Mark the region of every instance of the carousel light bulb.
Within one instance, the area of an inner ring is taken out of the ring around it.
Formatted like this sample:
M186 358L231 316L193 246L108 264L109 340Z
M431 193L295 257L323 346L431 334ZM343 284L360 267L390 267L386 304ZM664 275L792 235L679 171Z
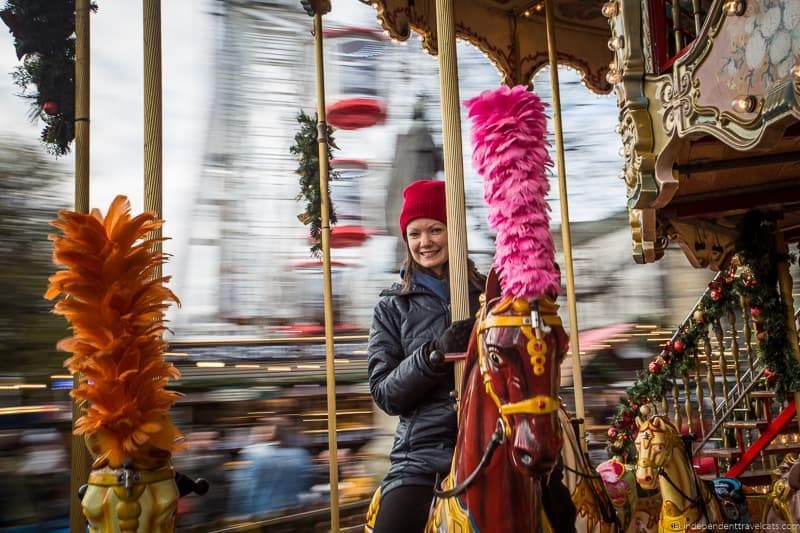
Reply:
M535 6L536 11L542 11L544 7L544 4L542 3L540 3Z
M615 51L624 48L624 36L611 37L608 42L608 46L610 50Z
M527 11L523 11L525 12L523 13L525 17L529 17L531 16L531 12L529 10L525 10Z
M740 113L751 113L755 110L757 103L757 98L753 95L745 95L737 98L733 100L731 104L734 110Z
M790 71L790 73L794 79L794 80L796 84L800 84L800 64L796 64Z
M622 80L622 75L619 70L615 68L611 68L606 75L606 79L608 83L614 85L618 83Z
M619 6L617 1L611 1L607 2L603 5L601 10L603 15L607 18L610 18L617 15L619 12Z
M747 5L745 0L730 0L725 3L725 7L726 13L730 16L741 16L746 12Z

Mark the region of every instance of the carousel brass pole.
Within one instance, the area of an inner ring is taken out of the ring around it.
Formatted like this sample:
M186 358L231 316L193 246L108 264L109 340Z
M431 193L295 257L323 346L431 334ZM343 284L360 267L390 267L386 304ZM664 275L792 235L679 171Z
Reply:
M334 320L332 304L331 264L330 253L330 199L328 193L329 161L325 101L322 14L318 7L314 14L315 58L317 83L316 87L317 97L318 132L321 210L321 235L323 258L323 296L326 348L326 380L328 423L331 531L339 532L338 458L336 407L336 390L334 356Z
M784 305L786 329L786 334L789 338L790 347L796 362L800 363L800 347L798 344L798 333L794 313L794 303L792 293L792 280L789 268L789 264L785 257L777 263L777 268L779 291L780 297ZM776 230L775 245L779 254L787 254L788 250L783 233L780 229ZM800 401L800 391L794 391L794 398L796 403ZM799 422L800 420L800 411L797 416Z
M552 101L555 143L559 184L561 219L561 230L566 272L568 306L570 331L570 348L572 353L573 371L573 381L576 415L579 419L583 419L585 415L579 340L579 332L577 315L570 227L569 222L568 201L564 153L557 56L554 20L552 11L553 5L553 0L545 0L545 6L546 26L552 95ZM580 425L579 446L584 447L584 426Z
M159 219L163 217L162 208L162 63L161 40L161 0L143 0L144 96L144 205L145 211L154 211ZM151 236L155 238L162 237L160 228ZM155 278L161 277L161 266L154 273ZM153 245L157 251L161 251L161 243L157 242Z
M446 182L446 194L449 260L449 273L452 320L459 320L469 317L467 265L467 241L463 162L461 128L461 105L459 93L455 27L455 13L454 0L436 0L436 9L442 121L444 166ZM459 399L464 363L460 361L455 364L455 384Z
M89 150L90 131L89 127L90 103L90 35L89 0L75 0L75 137L75 211L82 213L89 213L89 185L90 181ZM86 524L78 494L79 487L88 479L91 462L83 437L72 434L71 440L71 470L69 499L70 533L79 533L85 531ZM83 413L78 401L72 401L72 420L73 426ZM78 373L73 376L73 390L77 388L84 377Z

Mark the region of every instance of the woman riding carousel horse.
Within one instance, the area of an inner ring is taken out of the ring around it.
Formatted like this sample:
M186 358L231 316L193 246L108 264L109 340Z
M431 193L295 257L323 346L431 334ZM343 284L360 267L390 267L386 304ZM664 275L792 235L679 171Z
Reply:
M569 346L553 301L560 290L560 276L554 261L554 252L545 197L549 188L545 168L549 164L544 107L536 95L519 86L488 92L467 103L474 128L473 162L485 181L484 196L490 208L489 221L497 233L495 258L474 330L472 319L447 325L447 249L444 204L430 205L431 193L407 196L403 213L411 212L415 219L401 214L401 225L411 260L405 264L418 272L409 289L397 288L379 302L369 339L369 370L371 390L378 406L401 416L392 453L392 466L368 511L368 528L380 533L388 531L418 531L419 515L434 492L434 477L451 472L436 489L434 507L426 528L430 531L538 531L549 526L542 510L544 500L555 531L574 531L574 507L555 467L559 463L562 438L558 419L560 364ZM455 440L453 398L447 395L453 384L444 353L462 352L467 348L458 434ZM452 457L452 464L441 465L441 457ZM438 278L438 285L421 276ZM414 196L419 205L408 203Z

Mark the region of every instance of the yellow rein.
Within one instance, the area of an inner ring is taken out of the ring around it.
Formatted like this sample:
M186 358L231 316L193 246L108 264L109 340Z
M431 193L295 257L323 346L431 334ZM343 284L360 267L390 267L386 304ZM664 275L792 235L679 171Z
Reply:
M495 315L486 316L486 306L483 311L478 327L478 340L479 366L486 392L497 406L503 425L506 438L511 438L511 426L508 420L508 415L523 414L539 415L554 413L561 405L557 398L545 395L539 395L517 402L503 404L493 388L489 371L489 366L483 340L483 335L486 330L497 327L514 327L519 328L528 340L526 348L531 358L531 363L534 374L538 376L545 374L547 345L539 328L534 328L532 319L530 315L501 316ZM542 315L542 321L549 326L561 325L561 319L556 315Z

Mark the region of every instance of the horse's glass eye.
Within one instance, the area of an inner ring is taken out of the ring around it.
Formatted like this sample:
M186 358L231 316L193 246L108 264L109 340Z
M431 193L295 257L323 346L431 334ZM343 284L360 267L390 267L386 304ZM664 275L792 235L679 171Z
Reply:
M493 350L489 352L489 357L496 366L501 366L503 362L502 356L496 351Z

